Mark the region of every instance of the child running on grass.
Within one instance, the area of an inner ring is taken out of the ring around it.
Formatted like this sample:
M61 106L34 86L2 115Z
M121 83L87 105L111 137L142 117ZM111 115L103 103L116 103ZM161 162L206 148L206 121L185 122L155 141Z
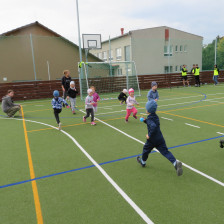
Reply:
M95 103L93 100L93 91L92 89L88 89L87 91L88 95L86 98L85 103L86 112L86 116L83 116L83 122L86 122L86 117L87 119L90 115L91 113L91 125L96 125L96 123L94 121L94 110L93 106Z
M148 101L153 100L158 101L159 97L159 95L157 89L158 86L156 82L154 80L151 84L151 90L149 91L147 96L148 100Z
M62 103L66 105L68 109L69 107L67 103L63 98L59 97L59 91L57 90L56 89L53 93L54 98L52 100L52 105L54 112L55 117L58 125L58 129L61 130L61 123L59 117L59 113L61 113L62 109Z
M136 119L137 119L137 115L136 117L138 111L137 110L134 106L134 104L135 104L139 105L135 98L134 93L134 89L130 88L132 89L129 89L129 95L126 102L127 104L126 109L127 113L125 118L125 122L128 123L128 119L131 114L132 113L133 113L133 117Z
M97 102L100 101L100 98L98 94L96 93L95 88L96 87L92 86L89 88L92 89L93 95L92 94L94 103L93 106L94 112L97 112Z
M118 99L118 100L122 102L120 103L121 105L125 102L126 105L127 95L126 96L127 92L127 89L123 89L123 91L119 94Z
M78 93L78 92L75 87L75 82L73 81L70 82L70 87L67 92L68 95L67 98L68 99L70 100L72 113L75 114L76 97L76 96Z
M149 153L153 150L154 147L165 157L172 163L176 170L177 176L181 176L183 172L182 167L182 163L176 159L173 155L168 149L166 145L166 143L160 129L160 123L159 118L156 113L157 108L157 104L156 101L152 100L146 103L146 108L148 115L147 119L144 119L144 123L147 123L148 133L146 136L147 139L145 144L143 148L142 158L138 156L137 161L142 165L140 166L145 167L148 157Z

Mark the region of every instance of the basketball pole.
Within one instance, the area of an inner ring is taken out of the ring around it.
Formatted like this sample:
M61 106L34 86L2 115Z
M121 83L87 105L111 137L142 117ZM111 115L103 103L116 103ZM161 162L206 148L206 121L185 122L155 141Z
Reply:
M79 52L80 60L80 64L82 61L82 55L81 44L80 29L79 15L78 0L76 0L76 3L77 17L78 33L79 47ZM82 92L82 81L81 81L83 77L83 66L81 66L80 70L78 65L79 77L80 87L81 99L83 99Z

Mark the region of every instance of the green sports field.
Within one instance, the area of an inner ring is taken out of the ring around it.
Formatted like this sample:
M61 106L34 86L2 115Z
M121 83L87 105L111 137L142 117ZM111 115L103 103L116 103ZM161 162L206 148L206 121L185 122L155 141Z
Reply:
M164 224L224 224L224 149L219 148L219 142L224 136L224 85L215 86L207 85L199 88L192 87L186 88L158 89L160 96L157 113L160 118L162 132L169 148L176 158L183 162L183 175L178 177L172 164L157 152L150 154L146 167L142 168L135 159L141 153L147 131L145 124L131 117L128 124L124 121L126 106L119 104L118 100L108 100L100 101L96 115L96 126L90 126L90 117L85 124L82 119L85 104L77 98L77 114L73 115L70 109L64 108L60 116L63 127L62 131L57 130L51 106L51 99L28 101L20 102L23 106L25 121L20 117L8 118L0 111L0 134L1 138L0 163L0 224L31 224L36 223L59 224L127 224L153 223ZM145 113L145 107L147 91L142 91L138 101L138 118Z

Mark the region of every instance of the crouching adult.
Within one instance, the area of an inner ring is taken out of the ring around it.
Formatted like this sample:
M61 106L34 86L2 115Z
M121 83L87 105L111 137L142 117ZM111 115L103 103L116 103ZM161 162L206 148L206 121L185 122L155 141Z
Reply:
M18 104L14 104L13 100L14 92L13 90L8 90L7 95L2 98L2 108L3 112L7 114L9 118L10 117L14 117L15 113L19 111L21 117L21 106Z

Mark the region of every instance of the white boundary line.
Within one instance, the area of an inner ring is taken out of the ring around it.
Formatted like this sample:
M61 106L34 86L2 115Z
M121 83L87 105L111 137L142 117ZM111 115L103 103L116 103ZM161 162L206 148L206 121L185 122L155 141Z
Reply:
M190 126L197 128L201 128L198 126L197 126L187 123L184 124Z
M166 117L161 117L161 118L166 120L173 121L173 119L165 118Z
M216 183L224 187L224 183L223 183L220 181L200 171L184 163L183 164L184 166L197 173ZM117 128L113 127L115 126L110 125L107 123L97 118L95 119L106 125L121 133L134 140L144 145L145 143L133 137ZM160 152L157 149L154 151Z
M217 134L224 135L224 133L218 132L216 132Z
M76 140L76 139L66 132L62 130L61 131L61 132L71 139L75 144L86 156L95 166L110 183L117 191L128 203L141 217L147 224L153 224L153 223L148 217L135 203L117 184L106 172L88 153L85 150ZM31 120L24 120L26 121L44 125L55 129L58 130L57 128L51 125L44 123ZM12 119L17 120L21 120L23 119L19 119L13 118ZM5 119L7 119L6 117Z

